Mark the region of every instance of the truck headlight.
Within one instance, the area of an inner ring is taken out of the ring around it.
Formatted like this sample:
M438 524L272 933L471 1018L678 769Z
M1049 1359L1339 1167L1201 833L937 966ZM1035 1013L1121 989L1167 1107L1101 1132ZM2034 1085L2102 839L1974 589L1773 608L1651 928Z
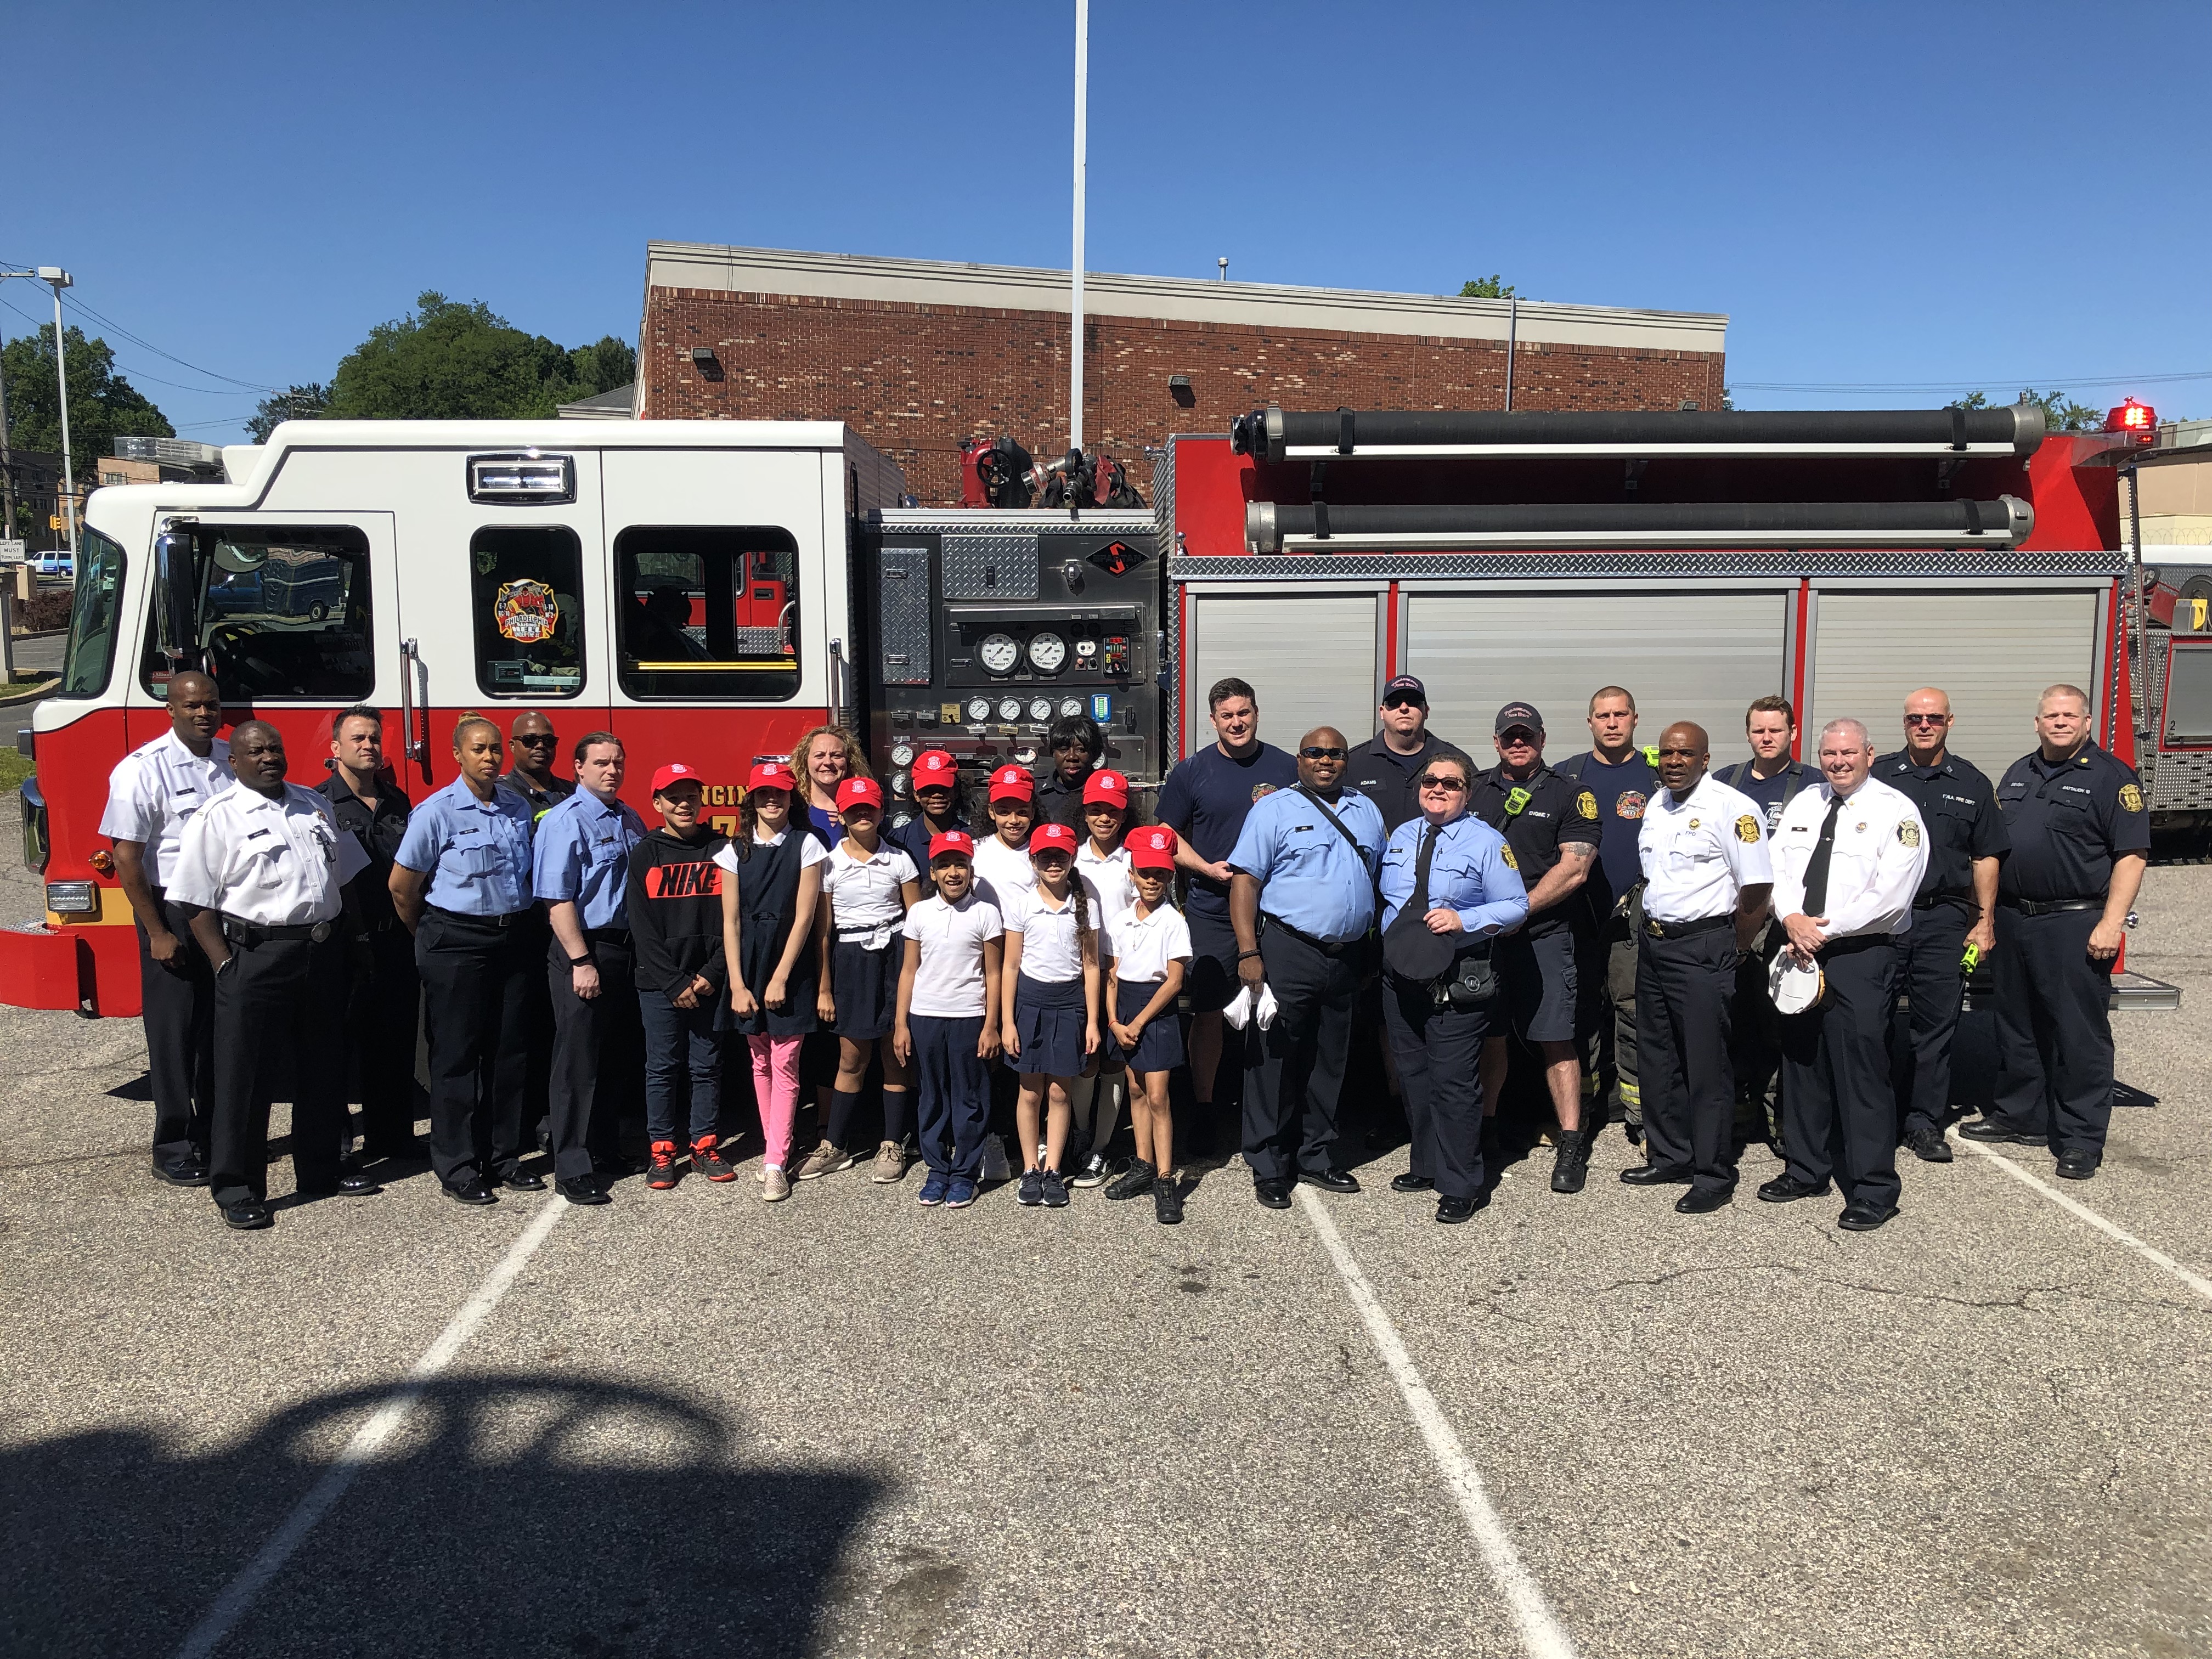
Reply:
M46 907L51 912L63 915L96 913L99 908L96 894L96 883L88 881L49 882L46 887Z

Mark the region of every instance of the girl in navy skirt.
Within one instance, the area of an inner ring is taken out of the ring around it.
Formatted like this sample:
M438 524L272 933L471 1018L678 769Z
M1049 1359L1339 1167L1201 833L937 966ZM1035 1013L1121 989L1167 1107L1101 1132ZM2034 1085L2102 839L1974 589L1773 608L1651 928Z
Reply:
M918 873L910 857L878 836L884 803L881 786L872 779L848 777L838 787L836 801L846 833L823 866L817 1016L839 1038L838 1065L830 1115L821 1141L801 1164L795 1177L802 1182L848 1168L856 1161L848 1142L863 1080L880 1041L894 1030L901 954L898 936L907 911L919 898ZM908 1130L909 1075L904 1059L889 1048L882 1054L884 1139L902 1142Z
M1070 1085L1099 1049L1099 956L1093 918L1084 882L1074 874L1075 831L1066 825L1048 822L1033 830L1029 850L1036 880L1030 888L1016 889L1003 911L1005 939L1001 1005L1006 1010L1003 1038L1007 1062L1019 1075L1016 1118L1025 1165L1017 1197L1024 1206L1062 1207L1069 1201L1061 1168L1071 1121Z
M1167 898L1175 866L1176 834L1163 825L1140 829L1128 838L1136 902L1108 926L1108 951L1113 964L1111 1033L1129 1071L1131 1115L1137 1154L1127 1172L1106 1188L1108 1199L1128 1199L1152 1191L1159 1223L1173 1225L1183 1218L1180 1188L1174 1174L1170 1073L1185 1059L1175 1006L1193 953L1188 924Z
M1094 925L1101 933L1135 901L1129 850L1123 842L1129 816L1130 788L1125 775L1103 768L1091 773L1084 786L1081 802L1085 835L1075 859L1075 873L1085 888ZM1074 1169L1068 1184L1077 1188L1099 1186L1107 1178L1106 1152L1114 1137L1127 1079L1109 1035L1091 1066L1070 1087ZM1102 997L1102 1027L1115 1012ZM1099 954L1103 966L1108 957L1102 939Z

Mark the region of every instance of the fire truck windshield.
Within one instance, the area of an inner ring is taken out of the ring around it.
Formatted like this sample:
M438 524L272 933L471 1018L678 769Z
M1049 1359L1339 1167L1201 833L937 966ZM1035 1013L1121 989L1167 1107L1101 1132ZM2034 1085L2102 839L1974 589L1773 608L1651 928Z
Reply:
M88 527L83 531L61 679L54 695L64 697L88 697L101 695L109 683L115 652L115 631L125 562L122 549L108 537Z

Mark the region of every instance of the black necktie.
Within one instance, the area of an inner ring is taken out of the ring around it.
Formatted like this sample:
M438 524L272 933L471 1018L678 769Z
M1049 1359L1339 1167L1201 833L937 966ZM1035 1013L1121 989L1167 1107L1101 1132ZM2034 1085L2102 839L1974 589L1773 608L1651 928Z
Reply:
M1820 917L1826 913L1828 881L1838 816L1845 800L1839 795L1832 799L1806 871L1803 915Z

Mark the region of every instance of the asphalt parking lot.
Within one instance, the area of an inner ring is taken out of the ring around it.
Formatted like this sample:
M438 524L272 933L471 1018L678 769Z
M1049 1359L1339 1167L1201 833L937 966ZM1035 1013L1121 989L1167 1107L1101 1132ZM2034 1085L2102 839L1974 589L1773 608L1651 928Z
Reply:
M149 1180L137 1024L0 1011L0 1652L13 1655L1349 1654L2185 1656L2212 1648L2212 1164L2198 1018L2212 1000L2212 951L2193 923L2212 899L2212 868L2154 870L2130 963L2185 988L2184 1012L2119 1018L2123 1079L2156 1103L2118 1113L2103 1172L2057 1203L2047 1158L2021 1147L1904 1167L1903 1215L1875 1235L1843 1234L1827 1200L1686 1217L1612 1178L1631 1153L1609 1131L1581 1196L1551 1194L1543 1162L1515 1164L1472 1224L1446 1230L1384 1186L1403 1153L1378 1157L1362 1194L1260 1210L1238 1166L1202 1170L1179 1230L1085 1192L1062 1212L1022 1211L1005 1188L964 1213L933 1212L853 1171L763 1206L750 1180L649 1194L634 1180L597 1211L532 1194L465 1212L412 1165L376 1200L282 1207L271 1232L228 1234L205 1197ZM29 916L37 889L19 868L0 876L0 921Z

